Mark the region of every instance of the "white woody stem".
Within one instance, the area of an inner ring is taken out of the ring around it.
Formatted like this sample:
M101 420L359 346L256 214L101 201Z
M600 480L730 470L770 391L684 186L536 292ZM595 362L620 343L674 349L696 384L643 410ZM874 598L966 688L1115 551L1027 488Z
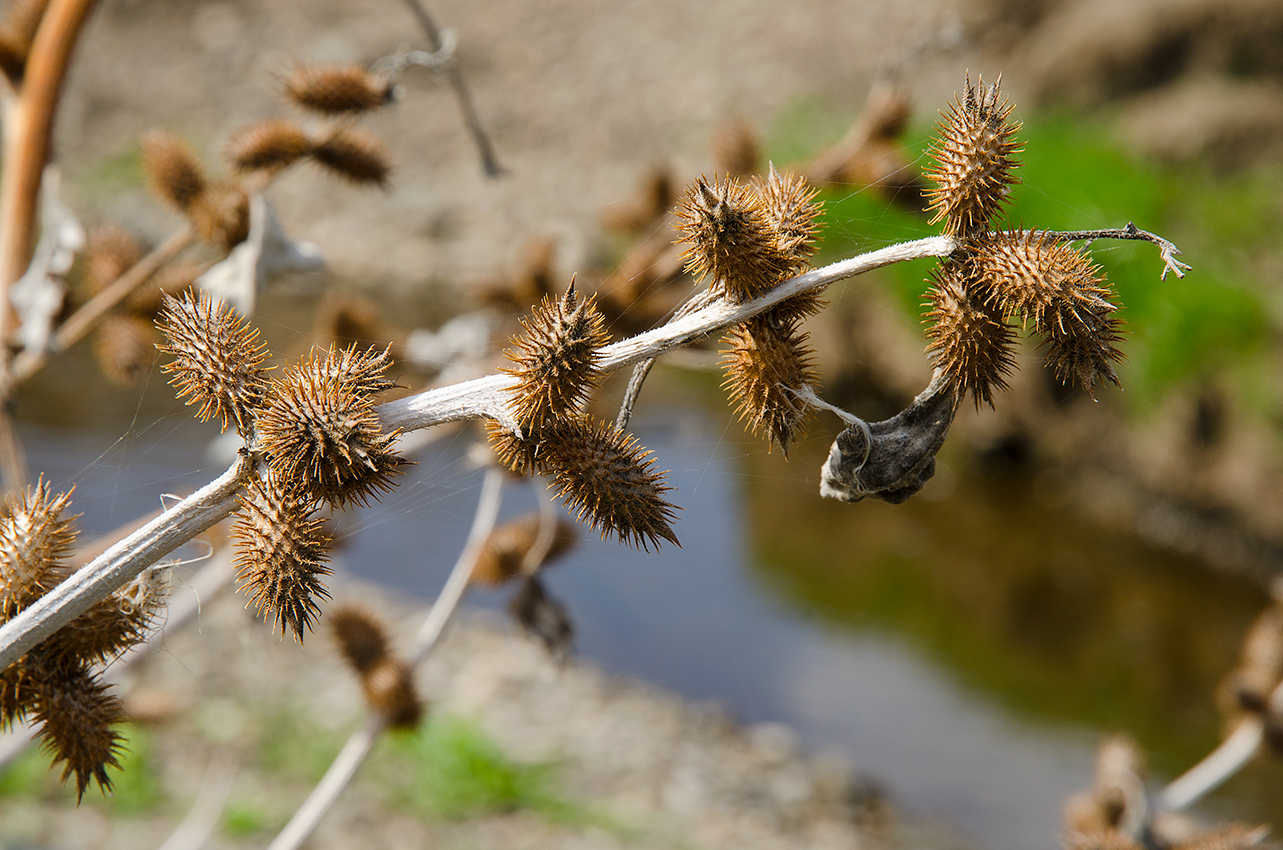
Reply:
M498 511L504 474L495 468L487 472L468 539L443 589L429 611L417 637L409 662L413 668L422 663L436 646L464 594L482 544L494 526ZM311 834L355 775L386 726L386 719L372 712L361 727L354 731L311 794L269 846L267 850L296 850Z
M178 546L232 513L237 507L237 497L254 470L251 458L242 457L229 471L104 553L0 628L0 671L7 667L42 640ZM958 243L950 236L933 236L867 252L791 278L757 299L737 304L721 299L657 328L603 348L600 366L606 372L614 371L663 354L760 313L794 295L819 290L835 282L898 262L950 255ZM508 375L496 374L431 390L379 406L378 412L383 430L413 431L452 421L491 417L514 431L518 429L508 409L506 389L516 380Z

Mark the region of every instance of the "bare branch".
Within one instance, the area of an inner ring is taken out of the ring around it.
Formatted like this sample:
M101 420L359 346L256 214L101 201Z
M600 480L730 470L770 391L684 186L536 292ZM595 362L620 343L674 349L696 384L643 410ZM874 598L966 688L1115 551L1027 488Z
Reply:
M255 465L244 455L225 474L103 554L0 628L0 669L4 669L41 640L128 581L165 554L236 510L237 496ZM657 328L604 347L599 365L603 372L611 372L659 356L760 313L795 295L822 289L835 282L899 262L930 257L948 256L958 245L951 236L933 236L867 252L791 278L756 299L736 304L722 298ZM384 432L417 430L452 421L490 417L516 433L520 431L507 406L507 390L516 380L507 374L495 374L432 390L381 405L377 410Z
M1159 247L1161 257L1165 265L1160 277L1164 281L1169 271L1181 279L1191 267L1175 258L1182 253L1172 242L1154 234L1137 228L1131 221L1125 228L1070 231L1046 231L1045 234L1061 241L1091 241L1104 238L1111 239L1147 241ZM1017 233L1009 231L1008 234L1014 235Z
M1264 722L1258 717L1253 716L1242 720L1220 746L1196 765L1164 788L1159 797L1159 803L1162 808L1170 810L1181 810L1195 803L1237 773L1256 753L1264 737Z
M468 128L473 137L482 161L483 169L488 177L495 178L503 175L504 169L500 166L494 153L493 148L477 113L470 94L456 60L452 56L441 65L439 70L443 73L454 91ZM442 34L420 0L404 0L424 31L433 51L441 51L443 46Z
M415 668L428 657L437 644L466 590L482 544L493 528L498 513L504 473L496 468L487 472L468 539L442 591L428 613L417 637L408 663ZM371 714L363 725L351 735L319 783L282 831L269 846L268 850L296 850L310 835L354 776L387 724L379 714Z
M7 290L23 273L29 260L35 224L36 206L43 170L48 159L53 123L62 85L75 45L84 23L96 4L96 0L54 0L46 12L37 31L15 107L6 116L3 185L0 189L0 340L6 340L10 329ZM0 358L4 357L5 346L0 345Z
M72 575L0 628L0 670L5 669L41 641L85 611L98 601L126 584L148 566L232 513L237 507L236 497L254 470L254 463L248 454L242 454L225 473L118 543Z

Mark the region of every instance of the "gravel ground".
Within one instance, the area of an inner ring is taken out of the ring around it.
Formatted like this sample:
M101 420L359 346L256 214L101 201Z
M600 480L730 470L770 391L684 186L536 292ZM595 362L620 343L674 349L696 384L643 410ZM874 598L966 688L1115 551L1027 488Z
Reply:
M513 634L506 624L475 614L454 627L438 652L419 672L418 682L433 715L471 718L518 763L552 763L556 791L592 817L560 820L525 809L460 820L419 817L388 793L387 771L373 762L344 795L310 842L313 848L370 847L650 848L873 848L958 846L940 829L898 823L890 804L843 760L800 754L793 732L777 724L742 728L716 705L692 705L647 684L612 677L579 660L559 665L540 646ZM281 639L245 612L240 596L226 594L206 604L196 621L165 636L162 646L127 674L126 703L147 730L146 763L159 788L144 806L122 791L118 801L97 799L93 789L79 809L69 793L42 778L39 790L0 799L0 847L99 848L159 846L193 807L212 764L230 766L234 777L228 807L210 847L260 847L302 801L313 780L298 764L325 765L362 714L361 695L322 627L303 647ZM388 614L399 644L407 645L422 613L400 610L375 589L338 586L334 595ZM301 750L281 764L263 755L281 742ZM257 828L239 831L232 825L247 807L259 814Z

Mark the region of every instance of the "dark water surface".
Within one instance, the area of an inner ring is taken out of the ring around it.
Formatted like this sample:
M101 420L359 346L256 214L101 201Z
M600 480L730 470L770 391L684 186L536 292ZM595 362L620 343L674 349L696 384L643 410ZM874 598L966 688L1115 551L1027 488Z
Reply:
M1007 850L1054 846L1063 798L1089 782L1094 746L1109 731L1135 734L1159 776L1173 776L1215 746L1220 725L1211 703L1214 685L1232 664L1244 629L1265 603L1261 590L1084 524L1032 484L975 480L946 460L927 491L903 506L825 502L815 492L827 436L798 446L788 464L748 438L717 409L695 405L643 408L634 424L638 436L671 472L682 546L647 554L589 538L547 577L550 590L569 606L578 628L577 650L608 669L645 678L695 699L717 700L746 722L782 721L798 730L808 751L841 753L884 786L903 810L949 823L983 846ZM193 422L162 386L125 402L90 381L60 389L55 380L47 395L25 399L21 428L32 466L60 487L76 483L74 506L86 535L104 532L159 506L159 493L186 493L227 467L205 453L216 429ZM464 541L481 477L465 460L466 436L434 443L384 504L345 517L340 566L425 600L435 594ZM1215 798L1209 813L1283 822L1283 781L1276 767L1255 767ZM535 505L529 485L513 485L505 495L504 517ZM474 604L502 607L505 594L491 590L474 595Z

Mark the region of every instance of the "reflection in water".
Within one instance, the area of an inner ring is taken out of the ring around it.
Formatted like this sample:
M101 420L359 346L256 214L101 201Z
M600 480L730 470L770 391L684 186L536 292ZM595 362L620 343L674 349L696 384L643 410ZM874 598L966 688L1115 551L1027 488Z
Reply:
M985 845L1005 850L1052 844L1063 797L1087 784L1095 742L1106 732L1125 729L1136 735L1161 773L1172 774L1204 754L1217 740L1211 690L1231 664L1243 631L1264 603L1261 592L1077 521L1040 501L1040 488L1007 482L983 484L951 473L947 455L939 479L906 505L825 503L816 494L817 471L827 445L822 438L797 447L787 465L725 420L725 413L690 406L640 412L638 436L672 472L682 548L648 554L589 539L547 577L551 591L568 604L578 627L578 649L605 667L649 679L696 699L716 699L746 721L783 721L800 730L808 750L843 752L914 813L945 819ZM198 486L224 467L204 460L204 444L215 430L192 422L173 401L159 401L69 431L29 421L22 426L34 469L47 473L58 487L76 482L75 506L90 533L156 508L157 493ZM464 437L431 446L385 504L356 512L343 523L348 542L339 559L348 570L426 598L435 593L464 541L480 478L464 459ZM1248 819L1283 821L1280 772L1258 768L1234 784L1218 805ZM519 485L504 504L508 517L532 508L532 490ZM478 603L499 608L506 594L482 591Z

